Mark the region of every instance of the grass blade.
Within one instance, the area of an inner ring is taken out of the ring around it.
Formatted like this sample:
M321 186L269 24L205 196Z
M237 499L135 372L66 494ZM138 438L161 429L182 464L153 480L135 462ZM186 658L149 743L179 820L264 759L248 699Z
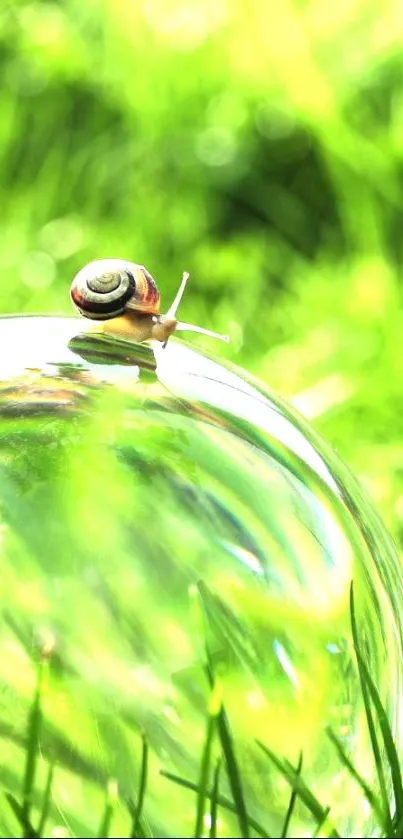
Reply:
M286 839L291 819L294 809L297 796L297 792L295 787L293 787L288 808L284 822L283 828L281 834L281 839ZM301 752L296 770L296 775L298 778L301 774L303 761L303 757Z
M190 790L195 793L198 793L198 785L195 783L167 771L161 769L160 774L164 777L176 784ZM248 815L248 828L252 829L263 839L273 839L263 826L252 817ZM231 800L220 794L217 792L215 797L218 805L228 811L236 814L237 812L236 806ZM206 798L212 801L213 795L211 791L205 791Z
M142 736L142 746L141 767L139 787L137 800L137 804L134 810L132 826L130 837L130 839L138 839L141 820L147 783L148 761L148 746L144 733Z
M237 763L233 741L227 716L222 705L217 717L217 729L223 754L225 761L228 779L235 806L241 835L245 839L249 839L249 831L248 818L240 772ZM206 628L209 618L209 601L215 599L203 581L198 583L196 591L200 600L195 597L195 591L192 592L195 606L200 603L201 607L198 620L200 633L203 633L203 657L205 661L205 671L212 691L214 684L214 672L210 653L208 648Z
M221 708L217 720L217 726L223 754L225 760L229 784L234 802L240 830L243 839L249 839L249 829L247 809L246 808L241 777L236 758L234 747L227 716L223 707Z
M395 803L395 809L397 813L403 813L403 790L401 770L396 747L390 725L378 691L367 666L360 653L356 650L357 659L361 658L361 665L365 674L369 693L375 709L380 727L385 748L391 772Z
M339 758L343 764L348 770L353 778L357 781L374 812L378 818L382 827L385 828L384 819L384 813L383 808L378 801L377 797L369 785L356 769L347 754L342 744L336 734L328 727L327 732L329 738L335 747L337 751Z
M319 823L318 824L316 829L312 836L312 839L317 839L315 838L320 836L319 835L323 828L328 818L329 813L330 811L330 807L326 807L325 810L325 815L323 820Z
M393 836L393 827L385 778L381 754L374 721L371 708L369 685L367 677L368 670L363 665L363 660L361 655L355 611L354 591L352 582L350 590L350 612L352 632L354 646L357 662L360 682L367 722L379 785L384 810L382 822L385 827L386 835Z
M210 819L210 828L209 835L210 839L216 839L217 831L217 821L218 803L219 783L221 764L219 759L215 769L213 787L211 796Z
M273 763L294 790L300 799L311 812L318 824L323 823L324 819L328 817L328 810L323 807L302 779L295 768L286 760L282 760L275 755L269 748L259 741L256 742L272 763ZM335 837L339 839L339 834L332 825L330 836Z
M51 791L52 787L55 764L53 762L49 764L46 782L45 790L44 792L42 806L37 832L38 837L42 837L48 816L51 800Z
M36 688L33 700L31 705L28 719L27 740L27 750L22 797L22 808L25 822L30 824L30 812L35 781L38 753L38 747L40 732L42 721L41 698L44 673L46 662L45 656L42 656L38 665L37 680ZM24 839L29 838L24 835Z
M26 818L23 807L22 807L11 793L6 792L5 797L9 804L22 828L24 839L38 839L37 833L30 821Z
M100 839L104 837L107 839L110 829L113 815L118 798L117 785L116 781L110 780L108 783L104 810L97 836Z
M213 741L216 728L217 716L221 708L221 682L218 682L213 689L208 715L206 737L201 764L197 798L195 833L195 839L201 839L204 832L204 818L206 791L208 784L211 759L211 754Z

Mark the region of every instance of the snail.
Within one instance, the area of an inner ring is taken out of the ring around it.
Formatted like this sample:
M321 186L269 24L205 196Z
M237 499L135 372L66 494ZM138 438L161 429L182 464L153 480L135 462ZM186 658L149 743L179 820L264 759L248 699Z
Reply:
M150 340L160 341L165 346L169 338L176 330L196 332L228 342L228 337L198 326L181 322L176 319L176 313L184 292L189 275L185 272L174 300L166 314L159 314L160 294L154 279L144 266L119 259L104 259L91 262L77 273L72 283L70 292L73 303L82 315L93 320L105 321L101 330L110 335L139 343Z

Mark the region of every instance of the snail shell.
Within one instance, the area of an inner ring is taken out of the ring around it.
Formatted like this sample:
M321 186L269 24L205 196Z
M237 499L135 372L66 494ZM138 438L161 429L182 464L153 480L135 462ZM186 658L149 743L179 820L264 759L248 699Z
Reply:
M89 318L97 320L107 320L118 316L129 310L147 314L158 315L160 305L160 295L154 279L144 266L118 259L105 259L92 262L85 266L75 277L70 290L72 301L81 314Z

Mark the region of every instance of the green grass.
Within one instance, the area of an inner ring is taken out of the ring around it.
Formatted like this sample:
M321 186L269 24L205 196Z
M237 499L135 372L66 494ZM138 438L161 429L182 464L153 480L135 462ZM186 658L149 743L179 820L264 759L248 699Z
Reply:
M130 839L136 839L145 835L141 827L143 808L147 782L148 760L148 744L145 736L143 733L141 742L142 744L141 763L139 787L136 805L131 804L130 809L132 817L132 826L130 834Z
M168 782L186 789L194 795L195 823L194 838L221 835L217 827L221 809L233 813L238 823L238 837L258 836L270 839L270 832L249 815L242 791L242 773L221 696L222 690L220 682L215 679L209 654L210 665L206 672L211 689L211 698L206 717L206 735L200 758L200 768L198 780L182 778L164 770L160 771L161 783ZM360 786L375 816L380 836L395 839L402 836L403 809L402 804L402 774L389 722L381 703L378 692L362 655L357 627L353 591L351 586L351 620L356 658L361 680L361 691L366 694L365 709L373 750L373 758L378 774L377 789L371 788L355 767L337 736L329 728L329 735L342 765L346 767L354 782ZM10 807L19 826L12 835L24 839L40 839L46 835L46 825L49 819L54 776L57 771L57 760L47 764L46 781L43 789L38 788L36 771L42 728L46 723L42 710L43 683L49 663L48 651L39 661L37 684L30 710L26 735L26 761L22 779L20 799L4 790L3 797ZM319 800L303 779L303 754L295 767L287 760L275 754L265 742L257 742L258 746L290 787L289 805L285 813L281 837L285 839L290 834L295 806L298 801L308 810L312 818L312 837L321 836L337 839L341 836L332 820L331 809ZM152 836L143 817L147 812L148 741L142 734L138 793L133 800L120 800L115 781L110 781L106 790L104 811L98 815L99 830L96 829L97 813L92 814L94 836L110 836L116 806L126 810L132 825L127 835L131 839ZM230 797L222 795L219 790L223 766L225 770ZM35 796L40 813L36 827L30 807ZM161 813L159 818L166 819L165 828L169 833L169 814ZM209 815L207 826L205 820L205 814Z

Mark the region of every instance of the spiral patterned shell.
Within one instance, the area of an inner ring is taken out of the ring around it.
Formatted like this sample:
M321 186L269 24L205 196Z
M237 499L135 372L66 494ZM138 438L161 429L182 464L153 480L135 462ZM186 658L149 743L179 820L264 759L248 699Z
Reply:
M72 283L70 293L73 302L82 315L92 319L110 319L122 314L128 309L150 314L158 314L160 303L160 295L154 280L144 266L117 259L106 259L95 261L87 265L77 274Z

